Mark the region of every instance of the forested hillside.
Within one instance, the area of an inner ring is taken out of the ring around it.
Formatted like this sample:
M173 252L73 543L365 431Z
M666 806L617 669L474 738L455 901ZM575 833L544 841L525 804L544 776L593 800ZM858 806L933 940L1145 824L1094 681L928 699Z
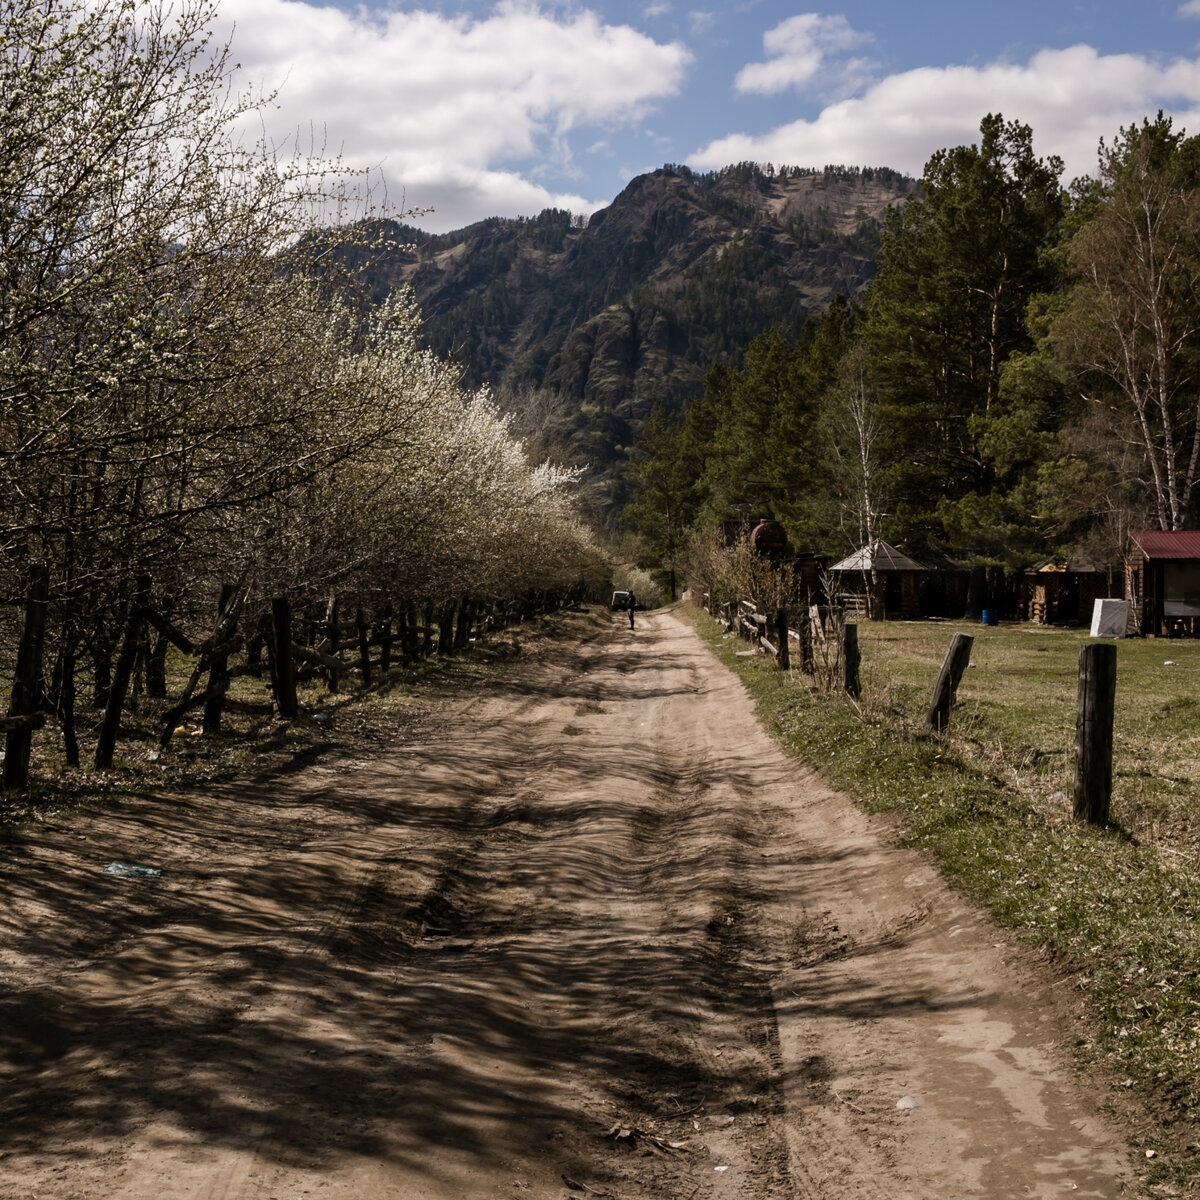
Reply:
M706 175L673 165L634 179L609 207L584 220L554 209L527 220L493 219L451 234L431 236L409 226L390 225L377 230L393 248L355 262L379 301L403 283L412 286L429 344L437 352L465 365L467 382L491 384L527 417L539 390L555 400L552 447L603 471L612 467L657 404L677 409L698 390L706 370L715 363L738 364L748 342L774 325L796 330L839 294L858 296L872 278L884 214L912 194L916 184L892 171L836 168L816 172L742 164Z
M1101 147L1096 175L1064 189L1061 162L1035 156L1029 127L994 114L983 121L978 143L942 150L927 163L919 196L886 214L876 279L858 299L838 300L821 319L753 339L738 367L716 365L682 419L664 409L649 422L633 457L635 503L625 512L625 523L643 532L649 559L680 557L689 539L728 522L771 516L783 523L795 548L839 554L881 536L925 561L1015 567L1082 549L1096 564L1120 567L1130 527L1189 528L1196 524L1200 447L1196 374L1200 359L1200 144L1162 115L1122 130Z

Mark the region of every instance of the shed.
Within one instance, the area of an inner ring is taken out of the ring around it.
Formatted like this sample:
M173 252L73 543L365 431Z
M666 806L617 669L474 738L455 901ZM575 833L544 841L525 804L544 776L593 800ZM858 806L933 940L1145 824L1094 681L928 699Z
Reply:
M1024 617L1034 624L1088 624L1091 619L1095 600L1122 594L1124 573L1110 571L1085 555L1076 554L1066 562L1047 560L1025 570L1021 582L1021 610Z
M860 615L915 618L927 615L925 600L927 569L884 541L879 540L861 548L831 567L829 571L842 581L842 599L848 609ZM878 581L878 591L872 595L872 573Z
M1197 636L1200 632L1200 531L1137 530L1130 533L1132 545L1125 595L1132 605L1134 617L1142 633L1151 636Z

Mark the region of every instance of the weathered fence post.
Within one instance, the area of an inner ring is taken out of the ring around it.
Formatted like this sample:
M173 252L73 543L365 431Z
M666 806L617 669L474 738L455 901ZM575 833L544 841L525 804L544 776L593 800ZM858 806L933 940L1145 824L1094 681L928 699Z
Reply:
M948 727L950 711L954 703L958 686L969 661L974 639L972 635L959 632L953 635L934 687L932 699L927 715L928 722L939 733Z
M790 669L790 656L788 614L786 605L777 609L775 618L776 634L778 641L778 664L781 669L786 671Z
M1075 817L1097 825L1107 825L1112 785L1112 764L1117 648L1112 643L1088 643L1080 647L1079 665L1073 813Z
M27 782L33 730L43 699L43 648L49 589L49 571L45 564L38 563L31 566L26 602L24 626L18 649L8 716L12 718L31 718L6 731L6 744L2 785L7 788L23 787Z
M843 625L841 638L842 644L843 690L852 697L857 697L861 694L860 673L860 657L856 623L847 623Z
M806 611L802 613L798 631L801 663L801 670L808 674L813 674L815 670L814 643L811 620L809 615Z
M95 765L97 769L111 768L120 720L138 648L139 635L149 595L151 581L149 576L139 576L136 582L134 593L131 599L124 634L112 679L106 707L97 742Z

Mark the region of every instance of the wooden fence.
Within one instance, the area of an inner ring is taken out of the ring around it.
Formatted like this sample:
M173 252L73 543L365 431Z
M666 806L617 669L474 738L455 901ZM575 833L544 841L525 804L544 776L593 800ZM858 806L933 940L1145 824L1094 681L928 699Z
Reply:
M771 613L760 611L752 600L730 601L713 609L710 593L703 593L703 608L721 625L773 658L781 670L791 671L791 648L797 648L802 672L816 673L814 646L836 646L835 654L825 662L827 679L853 698L861 694L857 623L846 619L846 612L810 606L798 629L791 626L786 607ZM1078 684L1073 812L1077 818L1099 826L1108 824L1113 772L1112 765L1117 647L1110 643L1088 643L1080 648ZM934 685L926 720L932 730L940 734L947 730L961 680L970 661L974 637L964 632L954 633Z
M316 678L332 693L351 675L368 687L375 671L385 672L401 657L411 661L436 654L457 654L488 633L579 599L573 592L533 592L518 600L488 602L469 595L438 601L408 598L385 602L369 614L360 603L344 611L341 597L332 593L323 604L293 607L292 598L282 595L250 605L250 586L245 578L220 585L208 636L197 641L176 624L177 617L155 605L150 576L136 579L118 623L99 651L93 642L94 706L101 712L93 764L100 769L111 768L124 710L136 707L142 694L163 702L158 744L165 750L186 714L201 709L203 734L219 734L231 680L244 675L266 680L270 709L285 720L298 716L297 684ZM36 563L29 575L8 711L0 720L5 748L2 785L6 790L27 787L33 733L54 718L61 734L68 767L80 765L75 710L77 644L62 634L48 682L45 650L48 607L48 570ZM171 646L195 662L182 691L173 701L167 696L166 657Z

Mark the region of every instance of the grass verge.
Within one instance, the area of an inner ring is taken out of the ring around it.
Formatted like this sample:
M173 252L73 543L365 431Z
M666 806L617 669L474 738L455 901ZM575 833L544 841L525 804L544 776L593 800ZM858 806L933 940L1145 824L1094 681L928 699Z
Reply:
M950 881L991 913L995 920L1044 950L1082 998L1073 1047L1081 1061L1100 1067L1114 1094L1114 1108L1133 1121L1132 1141L1145 1154L1146 1184L1155 1195L1200 1195L1200 940L1200 879L1191 853L1165 845L1159 815L1171 813L1179 844L1194 847L1195 793L1180 787L1133 786L1154 755L1134 734L1145 722L1145 705L1128 702L1117 732L1118 754L1142 764L1119 775L1113 812L1139 818L1103 831L1073 821L1062 794L1074 731L1074 663L1081 634L1063 634L1059 654L1026 677L1022 655L1042 652L1020 640L1026 631L1005 631L1014 644L980 640L953 719L960 733L940 737L922 727L921 716L950 632L945 626L860 626L865 691L861 703L815 689L803 674L784 675L765 659L738 657L739 643L700 610L690 609L689 617L723 662L738 673L766 722L782 743L872 810L901 816L904 843L930 851ZM1181 656L1180 643L1140 643L1120 648L1134 686L1152 661ZM1158 770L1179 773L1186 756L1176 752ZM1049 689L1058 702L1045 703L1039 687ZM1174 676L1169 688L1186 687Z

